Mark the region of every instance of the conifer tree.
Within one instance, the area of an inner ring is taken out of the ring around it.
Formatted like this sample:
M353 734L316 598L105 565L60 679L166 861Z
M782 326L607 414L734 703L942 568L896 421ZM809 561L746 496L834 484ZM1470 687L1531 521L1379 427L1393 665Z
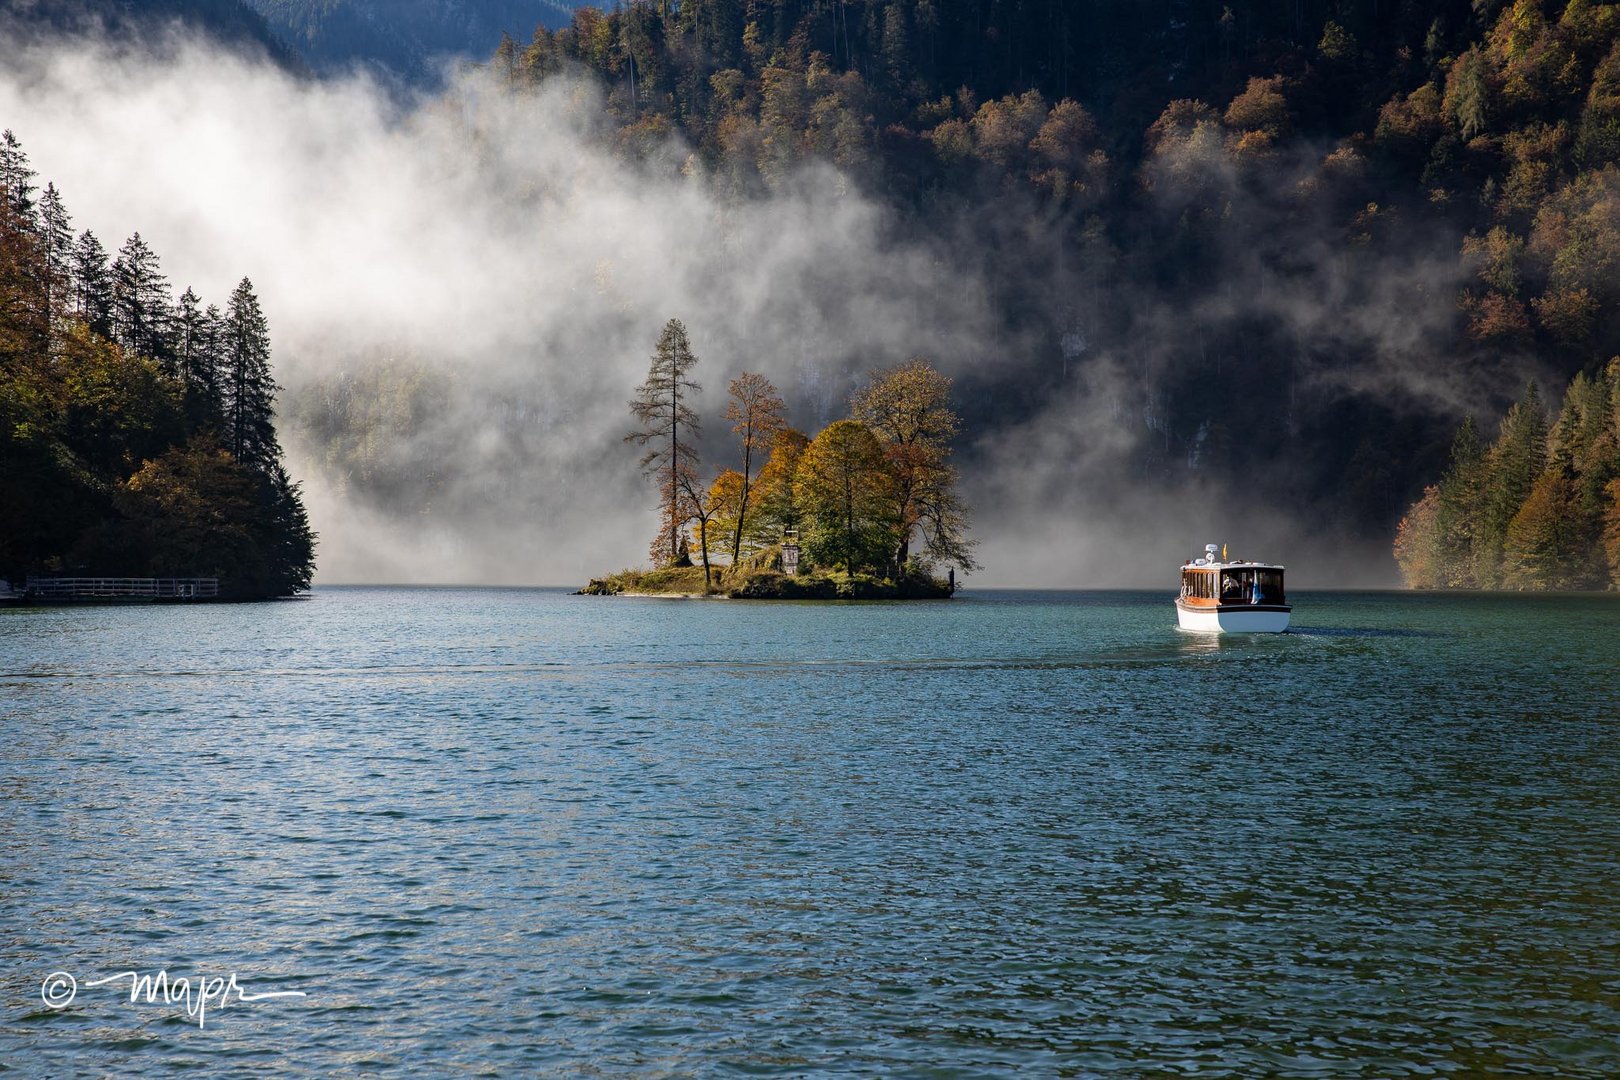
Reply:
M43 282L47 276L42 248L37 239L37 219L30 200L32 170L9 130L0 139L0 369L19 359L24 367L33 367L49 352L50 320Z
M221 338L219 309L211 304L206 311L200 310L200 299L189 285L177 303L172 322L173 340L171 344L179 377L183 384L188 431L194 431L218 427L220 411L220 397L218 381L218 352Z
M269 490L269 530L272 546L270 563L275 577L267 591L272 595L290 595L308 590L313 576L316 535L311 528L306 510L301 498L300 485L292 482L280 460L271 463L265 475L265 481Z
M67 311L71 300L72 285L73 239L70 216L55 185L48 182L42 194L39 205L39 229L44 258L45 303L53 325L58 324Z
M692 354L686 329L680 320L672 317L662 330L653 355L647 380L639 386L629 408L641 427L625 436L626 441L649 447L640 462L643 472L655 479L659 489L661 526L650 553L656 565L675 565L680 561L682 537L694 511L689 492L696 488L697 453L689 441L700 435L700 420L686 399L702 388L687 375L698 359Z
M1436 488L1425 520L1432 524L1432 553L1429 585L1468 588L1478 587L1480 583L1478 540L1482 510L1482 487L1484 476L1484 455L1474 417L1465 418L1453 441L1450 467Z
M168 349L169 290L167 281L160 272L157 256L136 231L128 240L113 263L111 276L114 338L126 351L158 361L168 375L175 374L173 358Z
M35 174L25 153L10 129L0 132L0 213L8 213L24 226L31 228L35 221L34 186L32 182Z
M1502 584L1504 571L1503 554L1509 524L1521 508L1546 465L1547 420L1536 384L1530 381L1520 401L1509 410L1487 460L1480 533L1481 585L1489 588Z
M270 348L268 325L249 279L244 277L231 295L224 318L223 365L228 448L243 465L265 473L280 461L281 452L273 426L273 403L277 388L269 370Z
M112 335L112 298L111 281L105 251L93 232L86 230L78 237L71 254L74 310L92 332L105 337Z
M1578 491L1572 470L1555 464L1543 472L1535 481L1528 496L1509 523L1505 538L1505 583L1516 588L1545 589L1568 589L1589 584L1592 549L1587 545L1583 527L1576 510Z

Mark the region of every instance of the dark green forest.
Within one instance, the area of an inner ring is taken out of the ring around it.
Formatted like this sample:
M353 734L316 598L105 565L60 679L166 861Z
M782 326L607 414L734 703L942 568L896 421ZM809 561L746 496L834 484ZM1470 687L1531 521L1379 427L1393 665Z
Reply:
M271 376L269 325L250 281L244 277L222 308L204 302L188 287L176 298L152 249L135 232L110 260L100 240L88 230L75 234L63 196L51 183L39 188L22 145L7 131L0 135L0 508L0 576L15 580L31 575L219 577L221 596L242 599L290 595L309 588L315 541L296 485L287 475L273 421L276 386Z
M1581 0L1212 3L693 0L578 10L569 27L502 41L490 64L516 93L581 68L604 82L620 154L656 162L674 136L691 150L668 167L702 171L738 200L776 189L807 161L826 160L892 209L899 232L940 237L983 264L1010 341L1030 346L1017 372L960 379L967 427L1030 415L1099 356L1112 355L1146 396L1131 472L1142 479L1207 487L1213 500L1262 478L1270 502L1297 507L1348 537L1390 537L1404 510L1446 466L1449 441L1464 412L1498 416L1532 378L1552 391L1580 372L1595 377L1620 350L1620 7Z

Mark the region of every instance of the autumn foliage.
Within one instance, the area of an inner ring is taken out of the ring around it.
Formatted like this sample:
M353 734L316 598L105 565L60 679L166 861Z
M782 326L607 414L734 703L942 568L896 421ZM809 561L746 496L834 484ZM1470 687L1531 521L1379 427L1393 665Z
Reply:
M702 427L692 400L700 386L688 375L696 363L683 326L672 318L661 336L647 379L630 405L639 425L626 439L649 447L641 465L659 488L661 525L651 550L656 571L685 565L693 548L701 557L704 590L714 586L713 558L723 555L733 570L764 555L769 565L780 565L779 544L802 543L802 566L895 580L927 574L937 562L965 571L976 568L967 534L967 509L956 494L950 447L960 425L949 401L951 381L919 358L871 376L851 397L852 418L834 422L811 439L786 425L786 403L764 375L745 372L730 381L724 418L732 422L738 468L723 467L708 484L698 482L697 453L688 442Z

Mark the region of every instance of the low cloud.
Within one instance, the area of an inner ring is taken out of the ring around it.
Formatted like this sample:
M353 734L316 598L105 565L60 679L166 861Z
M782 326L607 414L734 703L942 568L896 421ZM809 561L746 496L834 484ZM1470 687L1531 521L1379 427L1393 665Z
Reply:
M1188 473L1149 483L1127 473L1145 441L1156 439L1154 367L1115 349L1012 335L988 300L987 263L961 244L903 234L884 207L830 168L809 165L767 198L724 199L676 139L638 163L615 156L600 93L588 80L555 79L533 95L508 95L471 71L441 96L403 103L361 76L313 82L179 38L156 60L83 43L16 48L0 78L0 124L13 128L42 176L60 187L79 228L92 228L111 251L137 229L160 255L170 281L220 303L244 273L253 279L271 320L287 450L321 536L319 581L580 583L589 575L642 561L654 526L653 497L622 437L630 424L626 403L666 318L683 318L699 355L710 462L730 457L720 418L726 380L744 370L764 371L785 393L794 423L811 430L838 416L861 374L921 354L976 388L1030 365L1035 351L1069 349L1078 373L1014 423L968 433L963 475L986 568L975 584L1166 585L1177 562L1206 541L1245 537L1261 559L1305 551L1320 568L1303 579L1335 584L1392 582L1387 553L1345 552L1273 501L1229 503ZM1293 288L1269 302L1307 330L1324 312ZM369 445L355 444L354 416L370 416ZM1177 313L1160 311L1159 335L1170 335ZM1170 455L1195 453L1183 431Z

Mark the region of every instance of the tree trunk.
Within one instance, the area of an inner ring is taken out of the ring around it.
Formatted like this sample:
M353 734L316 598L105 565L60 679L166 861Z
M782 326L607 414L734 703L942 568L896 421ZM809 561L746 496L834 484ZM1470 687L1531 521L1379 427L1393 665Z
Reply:
M732 565L735 569L740 561L740 545L744 527L750 486L749 482L750 456L749 444L745 440L743 462L743 483L739 501L737 521L734 532L732 547Z
M711 570L709 552L709 540L707 527L708 519L706 515L699 519L701 542L700 546L705 578L705 594L709 591L711 584Z

